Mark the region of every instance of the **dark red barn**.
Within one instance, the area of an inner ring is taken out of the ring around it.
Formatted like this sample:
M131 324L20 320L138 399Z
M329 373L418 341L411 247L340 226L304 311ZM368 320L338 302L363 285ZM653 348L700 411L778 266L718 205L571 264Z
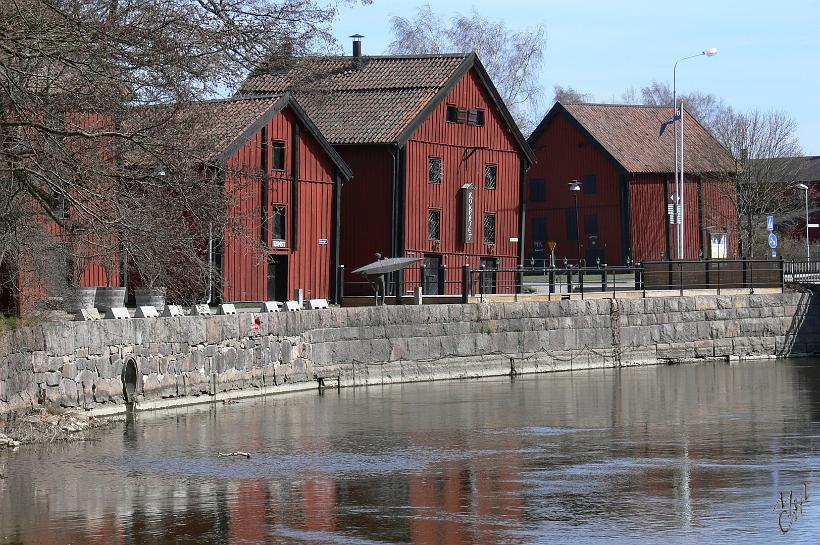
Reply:
M559 261L585 259L588 267L598 262L613 265L674 257L675 233L669 213L675 190L673 133L671 125L660 137L660 126L671 117L673 108L607 104L568 104L556 103L528 139L538 159L527 178L527 256L539 260L548 258L548 241L556 242L555 255ZM733 198L736 163L732 155L687 111L684 117L685 151L684 163L685 177L684 211L685 257L691 259L737 255L737 219ZM580 182L577 214L569 183L573 180Z
M321 130L352 169L355 179L342 194L342 234L341 261L349 271L371 261L375 252L388 256L423 256L426 267L424 293L433 294L458 291L460 274L453 270L463 265L512 268L520 262L522 233L522 187L526 170L535 158L477 56L473 53L455 55L323 57L299 58L261 68L244 83L241 93L293 91ZM404 294L420 281L414 269L399 283L397 294ZM512 291L514 286L506 286L502 291Z
M222 286L211 295L227 301L287 300L291 298L295 289L302 288L307 298L330 298L332 294L332 272L337 262L338 206L342 182L352 177L349 168L325 139L298 103L288 94L273 96L215 101L197 105L198 115L206 115L211 121L209 130L219 151L214 158L223 173L231 201L230 213L237 224L227 233L224 245L216 254L216 266L222 273Z

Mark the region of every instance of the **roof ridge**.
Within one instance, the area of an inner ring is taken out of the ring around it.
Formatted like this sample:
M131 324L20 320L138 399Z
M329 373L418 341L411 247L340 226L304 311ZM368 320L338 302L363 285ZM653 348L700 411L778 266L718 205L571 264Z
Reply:
M617 103L586 102L568 102L558 101L565 106L596 106L619 107L628 107L652 109L672 109L671 105L664 106L664 105L635 104Z

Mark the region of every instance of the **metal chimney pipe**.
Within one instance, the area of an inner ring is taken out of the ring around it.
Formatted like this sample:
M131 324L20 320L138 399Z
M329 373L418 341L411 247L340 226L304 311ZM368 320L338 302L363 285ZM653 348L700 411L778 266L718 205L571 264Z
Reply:
M358 34L354 34L349 37L353 39L352 48L352 57L362 57L362 47L361 40L364 36Z

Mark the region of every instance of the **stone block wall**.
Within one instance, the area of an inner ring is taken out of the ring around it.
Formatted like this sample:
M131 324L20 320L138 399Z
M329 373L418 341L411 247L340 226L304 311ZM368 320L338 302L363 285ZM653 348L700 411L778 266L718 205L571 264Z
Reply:
M124 365L132 360L137 368L136 401L212 396L225 391L274 391L280 386L296 383L316 383L317 377L338 378L341 385L360 385L673 362L712 358L801 355L820 352L820 302L810 294L793 293L772 295L707 296L663 298L346 308L271 314L241 313L237 315L50 323L0 335L0 415L48 404L87 409L124 404Z

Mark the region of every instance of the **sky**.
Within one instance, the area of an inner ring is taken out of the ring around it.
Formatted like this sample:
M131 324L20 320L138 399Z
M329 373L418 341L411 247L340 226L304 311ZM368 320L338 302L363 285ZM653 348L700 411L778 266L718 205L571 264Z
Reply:
M544 62L539 76L544 88L546 109L551 105L554 85L570 86L592 95L596 102L616 102L625 90L658 81L672 82L674 61L712 47L719 48L719 55L682 61L677 68L677 88L680 93L695 91L714 94L737 110L783 111L796 121L798 137L805 155L820 155L820 0L741 1L731 0L691 0L677 4L660 0L586 0L581 2L546 0L449 0L445 2L429 1L436 12L450 17L458 13L469 13L473 8L485 18L504 21L509 28L519 30L543 23L547 32ZM372 4L340 8L333 33L350 55L350 34L364 34L363 54L383 54L391 40L390 17L397 16L411 18L424 0L373 0Z

